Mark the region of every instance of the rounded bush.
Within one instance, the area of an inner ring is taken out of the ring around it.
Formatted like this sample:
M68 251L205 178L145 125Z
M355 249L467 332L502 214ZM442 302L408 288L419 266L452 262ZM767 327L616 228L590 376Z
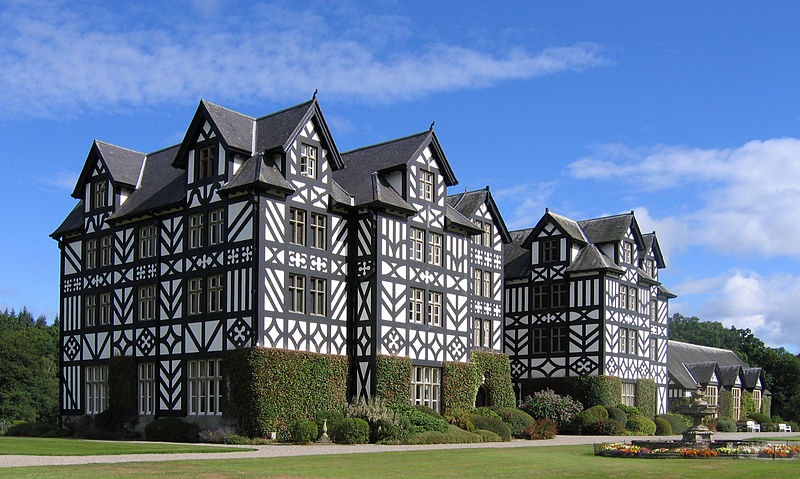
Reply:
M145 427L145 439L149 441L178 442L198 442L199 428L196 424L186 422L179 418L173 417L157 418Z
M655 434L658 436L668 436L673 434L672 426L665 418L658 417L653 420L656 426Z
M476 415L493 418L500 419L500 417L498 413L493 410L487 407L479 407L474 410L473 414Z
M608 414L609 419L612 419L622 423L622 424L626 424L628 419L628 415L621 409L617 407L606 407Z
M334 441L341 444L363 444L368 442L370 431L369 425L365 420L358 418L346 418L340 421L333 433Z
M557 425L555 421L549 418L542 418L537 420L532 424L526 427L524 431L527 437L533 440L550 439L554 438L557 433Z
M473 432L478 435L482 438L482 442L502 442L502 438L497 434L495 432L483 429L477 429Z
M582 433L588 435L621 435L625 433L625 424L612 419L606 419L604 420L599 420L595 422L587 424L582 427Z
M617 407L625 412L628 416L635 415L641 415L641 413L637 407L633 406L627 406L621 403L617 405Z
M448 414L445 418L449 423L467 431L474 431L475 428L470 416L469 412L462 410L456 410Z
M680 414L674 413L664 414L657 417L667 420L670 424L672 428L673 434L681 434L687 429L691 426L691 421L687 417Z
M626 425L626 429L635 435L654 435L656 431L656 424L648 418L644 416L633 414L635 415L630 415Z
M524 411L515 408L497 407L493 409L500 417L502 421L508 424L512 436L516 438L528 438L530 436L524 432L524 428L531 426L535 421L529 414Z
M474 414L471 418L476 429L485 429L494 432L500 436L503 441L510 441L511 437L511 432L509 426L501 420L502 419L475 415Z
M568 395L560 395L550 389L545 389L525 398L525 400L520 404L520 408L535 419L549 418L553 420L560 426L570 423L574 418L583 408L582 404Z
M582 426L600 421L605 421L609 419L609 414L605 407L600 405L596 405L589 408L576 415L575 422Z
M737 427L736 423L732 420L724 418L717 418L715 421L715 430L719 432L737 432Z
M437 414L433 415L423 409L407 406L394 406L393 408L400 417L400 422L410 424L410 430L411 434L426 431L436 431L444 433L449 429L450 425L447 421Z
M290 432L292 441L296 443L310 443L315 441L318 436L317 424L313 421L303 419L299 419L290 425Z

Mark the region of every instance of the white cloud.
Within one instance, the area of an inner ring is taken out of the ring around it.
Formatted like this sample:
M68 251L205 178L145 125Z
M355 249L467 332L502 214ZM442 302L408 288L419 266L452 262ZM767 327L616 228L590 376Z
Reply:
M50 188L60 190L68 190L70 193L74 189L78 178L78 174L73 172L60 171L56 171L46 175L42 175L41 177L37 177L35 181L46 188Z
M545 212L545 208L548 204L548 199L556 188L556 182L544 182L533 184L521 184L503 188L492 189L492 194L502 212L508 228L512 230L531 227L535 225Z
M362 23L355 17L331 19L309 12L287 11L284 7L262 4L230 10L222 21L192 24L193 19L150 12L153 22L123 16L96 6L89 12L81 12L79 6L47 3L30 5L11 3L0 9L0 20L5 25L0 34L0 99L8 115L52 116L89 109L113 109L133 105L193 100L203 96L232 101L308 97L317 87L325 97L374 103L402 101L442 91L479 88L510 80L526 79L568 71L577 71L607 63L597 45L589 44L555 47L536 52L521 47L505 51L482 51L448 43L412 44L401 41L415 38L402 22L389 17L385 21L399 26L381 38L360 27L343 27ZM192 0L192 10L203 16L218 7L216 0ZM393 49L383 45L392 36ZM338 15L356 15L344 9Z
M638 189L655 198L661 193L669 203L681 202L685 195L696 196L700 206L691 211L685 211L654 223L674 233L684 246L707 245L721 252L754 253L764 256L800 256L800 242L786 240L800 236L800 138L780 138L761 141L751 141L737 148L725 149L697 149L678 147L658 146L646 151L636 151L616 145L598 151L596 155L576 161L569 166L569 173L573 178L621 182L628 188Z

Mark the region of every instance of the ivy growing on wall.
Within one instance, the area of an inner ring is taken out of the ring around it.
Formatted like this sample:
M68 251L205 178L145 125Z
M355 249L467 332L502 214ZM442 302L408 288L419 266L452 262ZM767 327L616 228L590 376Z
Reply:
M135 358L127 356L115 356L110 359L108 363L108 381L109 407L112 417L118 421L122 421L137 415L137 364Z
M412 363L410 358L403 357L379 355L377 359L376 384L376 396L381 397L390 405L397 404L408 404L410 396L411 386Z
M723 418L727 418L729 419L733 417L733 406L732 393L727 390L722 390L719 392L718 409L718 416Z
M761 412L756 410L752 392L743 389L742 394L742 417L749 417L751 413Z
M765 396L762 396L762 408L761 412L766 415L771 417L771 400L772 400L771 396Z
M471 410L475 405L476 396L480 383L476 365L472 362L468 363L456 362L444 362L442 368L442 395L443 411L446 415L459 410Z
M561 395L568 395L581 402L583 406L587 408L592 406L599 405L610 407L618 405L621 401L622 384L620 378L613 376L587 376L583 377L541 378L526 381L523 385L523 397L545 389L551 389Z
M485 378L484 385L486 389L488 405L502 407L515 407L515 398L513 388L511 381L510 364L508 356L504 354L493 353L481 351L473 351L471 354L471 360L476 366L479 381Z
M253 437L263 437L273 431L278 432L279 438L288 438L289 426L298 419L311 419L317 412L342 409L347 401L348 357L277 349L253 348L227 352L222 364L223 374L228 384L224 414L234 418L243 434Z
M654 418L656 410L656 386L653 379L644 378L637 380L635 404L642 415L652 419Z

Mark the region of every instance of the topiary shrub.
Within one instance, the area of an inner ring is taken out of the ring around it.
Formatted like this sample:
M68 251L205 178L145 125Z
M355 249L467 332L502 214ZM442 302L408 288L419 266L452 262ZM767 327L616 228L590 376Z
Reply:
M656 431L656 426L653 420L641 415L630 415L627 423L625 427L628 431L635 435L654 435Z
M609 419L609 415L605 407L600 405L595 405L583 411L576 416L575 421L581 427L600 421L605 421Z
M438 431L444 433L449 429L450 425L446 420L428 408L420 409L407 404L403 405L393 405L391 409L399 415L401 420L407 422L409 431L412 434L427 431Z
M582 404L568 395L560 395L550 389L544 389L526 397L520 405L520 409L529 414L532 418L537 419L547 418L551 419L562 426L571 422L574 418L583 408Z
M718 432L737 432L737 426L735 421L725 418L717 418L713 421L714 429Z
M524 429L532 425L535 420L526 412L515 408L497 407L492 409L500 416L502 421L509 425L512 436L516 438L528 438L529 434L524 433Z
M382 398L388 405L400 404L404 404L408 402L408 398L411 387L412 364L410 358L393 356L378 355L376 359L376 396Z
M583 425L581 429L582 434L591 435L621 435L625 433L625 424L612 419L605 419Z
M196 424L186 422L179 418L175 417L157 418L145 427L145 439L149 441L178 442L198 442L199 428Z
M302 444L314 442L317 438L317 424L313 421L303 419L299 419L290 425L290 430L291 438L293 442Z
M657 417L667 420L670 424L672 428L673 434L681 434L687 429L691 426L691 420L687 417L683 415L675 413L668 414L664 414Z
M483 429L477 429L472 432L478 435L482 438L482 442L502 442L502 438L497 434L495 432Z
M468 411L460 410L454 410L445 416L445 420L451 424L456 426L464 430L469 431L474 431L475 428Z
M343 411L322 411L315 414L315 423L316 421L319 437L323 432L323 427L327 425L328 435L330 438L331 431L335 429L339 422L345 417Z
M486 407L478 407L473 410L473 414L493 418L500 419L499 414L490 408Z
M478 415L472 415L471 419L476 429L485 429L496 433L504 441L510 441L511 437L511 432L509 426L500 419L498 418L487 417Z
M531 425L524 428L524 433L528 438L533 440L550 439L554 438L557 433L557 426L556 422L548 418L543 418L535 420Z
M617 407L626 413L628 416L633 415L642 415L638 408L634 406L627 406L621 403L616 406Z
M642 415L652 420L654 418L656 411L656 386L653 379L643 378L637 380L636 386L635 403L641 415Z
M606 407L608 414L609 419L615 420L623 424L626 424L628 419L628 415L621 409L617 407L612 406L610 407Z
M673 434L672 425L665 419L660 417L656 417L654 421L656 427L655 434L658 436L668 436Z
M365 420L358 418L343 418L337 425L332 436L336 443L345 444L363 444L368 442L370 432L369 425Z
M442 394L441 392L443 411L448 414L455 410L471 410L475 405L476 394L480 385L480 379L477 370L476 364L472 362L444 362L442 365L441 380ZM404 397L407 401L409 387L404 390Z

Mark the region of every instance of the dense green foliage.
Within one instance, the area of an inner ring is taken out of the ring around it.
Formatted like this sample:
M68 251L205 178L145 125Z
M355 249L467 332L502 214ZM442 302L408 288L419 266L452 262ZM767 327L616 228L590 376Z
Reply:
M611 406L613 407L606 407L608 414L609 419L615 420L623 424L626 424L628 419L627 413L619 407Z
M546 389L536 392L525 398L519 407L535 419L540 419L547 418L553 420L560 426L570 423L577 414L581 412L583 408L582 404L568 395L560 395L550 389Z
M633 434L638 435L655 435L657 427L653 420L641 415L630 415L625 427L629 431Z
M442 366L442 394L443 410L447 415L458 410L467 410L472 409L475 405L476 394L480 385L480 381L475 363L470 362L466 363L460 362L444 362Z
M511 431L509 426L499 418L495 418L478 415L472 415L471 419L476 429L483 429L491 431L499 435L503 441L510 441L511 437Z
M510 430L513 437L521 439L524 438L529 438L530 435L525 433L524 429L534 424L534 419L526 412L516 408L498 407L492 408L508 426L509 425Z
M500 441L500 438L495 434L488 431L481 431L482 434L465 431L452 425L446 432L432 431L427 431L416 434L410 438L409 443L412 444L456 444Z
M585 407L597 405L608 406L615 406L621 402L622 384L620 378L612 376L587 376L585 377L543 378L528 381L523 384L523 395L531 395L537 391L551 389L561 395L567 395L578 401Z
M783 348L768 348L759 338L755 337L750 329L726 328L719 322L707 322L695 317L685 317L676 313L670 320L669 339L708 346L731 349L752 367L763 367L766 381L766 388L773 393L771 405L767 405L770 410L762 412L783 417L789 419L800 420L800 383L797 379L800 375L800 357L794 355Z
M587 424L581 427L581 433L587 435L621 435L625 433L625 424L613 419L606 419Z
M718 404L718 408L717 413L719 417L728 418L733 418L733 400L731 391L727 390L720 390L719 393Z
M665 419L661 417L656 417L653 422L654 422L656 427L655 432L656 436L668 436L673 434L673 430L670 422Z
M109 370L108 387L110 415L107 427L97 426L109 430L120 429L125 422L132 422L136 420L138 391L137 378L137 364L135 358L126 356L117 356L110 359L108 365Z
M556 422L548 418L536 419L532 424L524 428L523 433L526 438L534 440L551 439L555 437L557 433L557 426Z
M653 379L643 378L637 381L635 401L636 406L642 415L650 419L655 418L656 408L656 386Z
M730 419L722 418L717 418L713 421L714 429L719 432L736 432L737 430L736 422Z
M608 412L604 406L598 405L586 409L576 416L575 421L578 425L583 426L600 421L608 420L609 416Z
M402 357L393 356L379 355L377 359L376 382L376 396L382 398L388 404L404 404L408 402L411 385L412 366L411 359Z
M0 433L9 425L20 422L55 422L59 414L58 397L58 344L59 326L57 321L48 326L43 316L34 319L28 310L24 309L18 313L6 310L0 314Z
M365 420L358 418L345 418L337 424L332 436L335 442L342 444L363 444L369 442L370 430L369 425Z
M348 358L343 356L260 348L229 351L223 361L223 374L229 380L224 413L235 418L240 429L245 435L263 437L275 430L281 440L289 439L289 425L298 419L312 419L317 411L330 411L341 410L346 404L348 369Z
M473 351L471 354L471 362L475 364L477 369L478 379L485 378L484 384L487 394L487 404L491 406L508 407L515 407L515 398L511 379L510 364L508 356L504 354L481 351ZM474 395L472 404L474 407Z
M291 439L294 443L310 443L315 441L318 436L317 424L313 421L304 419L299 419L290 426Z
M688 417L682 415L680 414L673 413L660 415L657 417L664 419L670 423L672 430L674 434L681 434L687 429L691 426L691 422Z
M197 442L198 438L199 428L196 424L186 422L179 418L173 417L157 418L145 427L145 439L149 441L164 442Z

